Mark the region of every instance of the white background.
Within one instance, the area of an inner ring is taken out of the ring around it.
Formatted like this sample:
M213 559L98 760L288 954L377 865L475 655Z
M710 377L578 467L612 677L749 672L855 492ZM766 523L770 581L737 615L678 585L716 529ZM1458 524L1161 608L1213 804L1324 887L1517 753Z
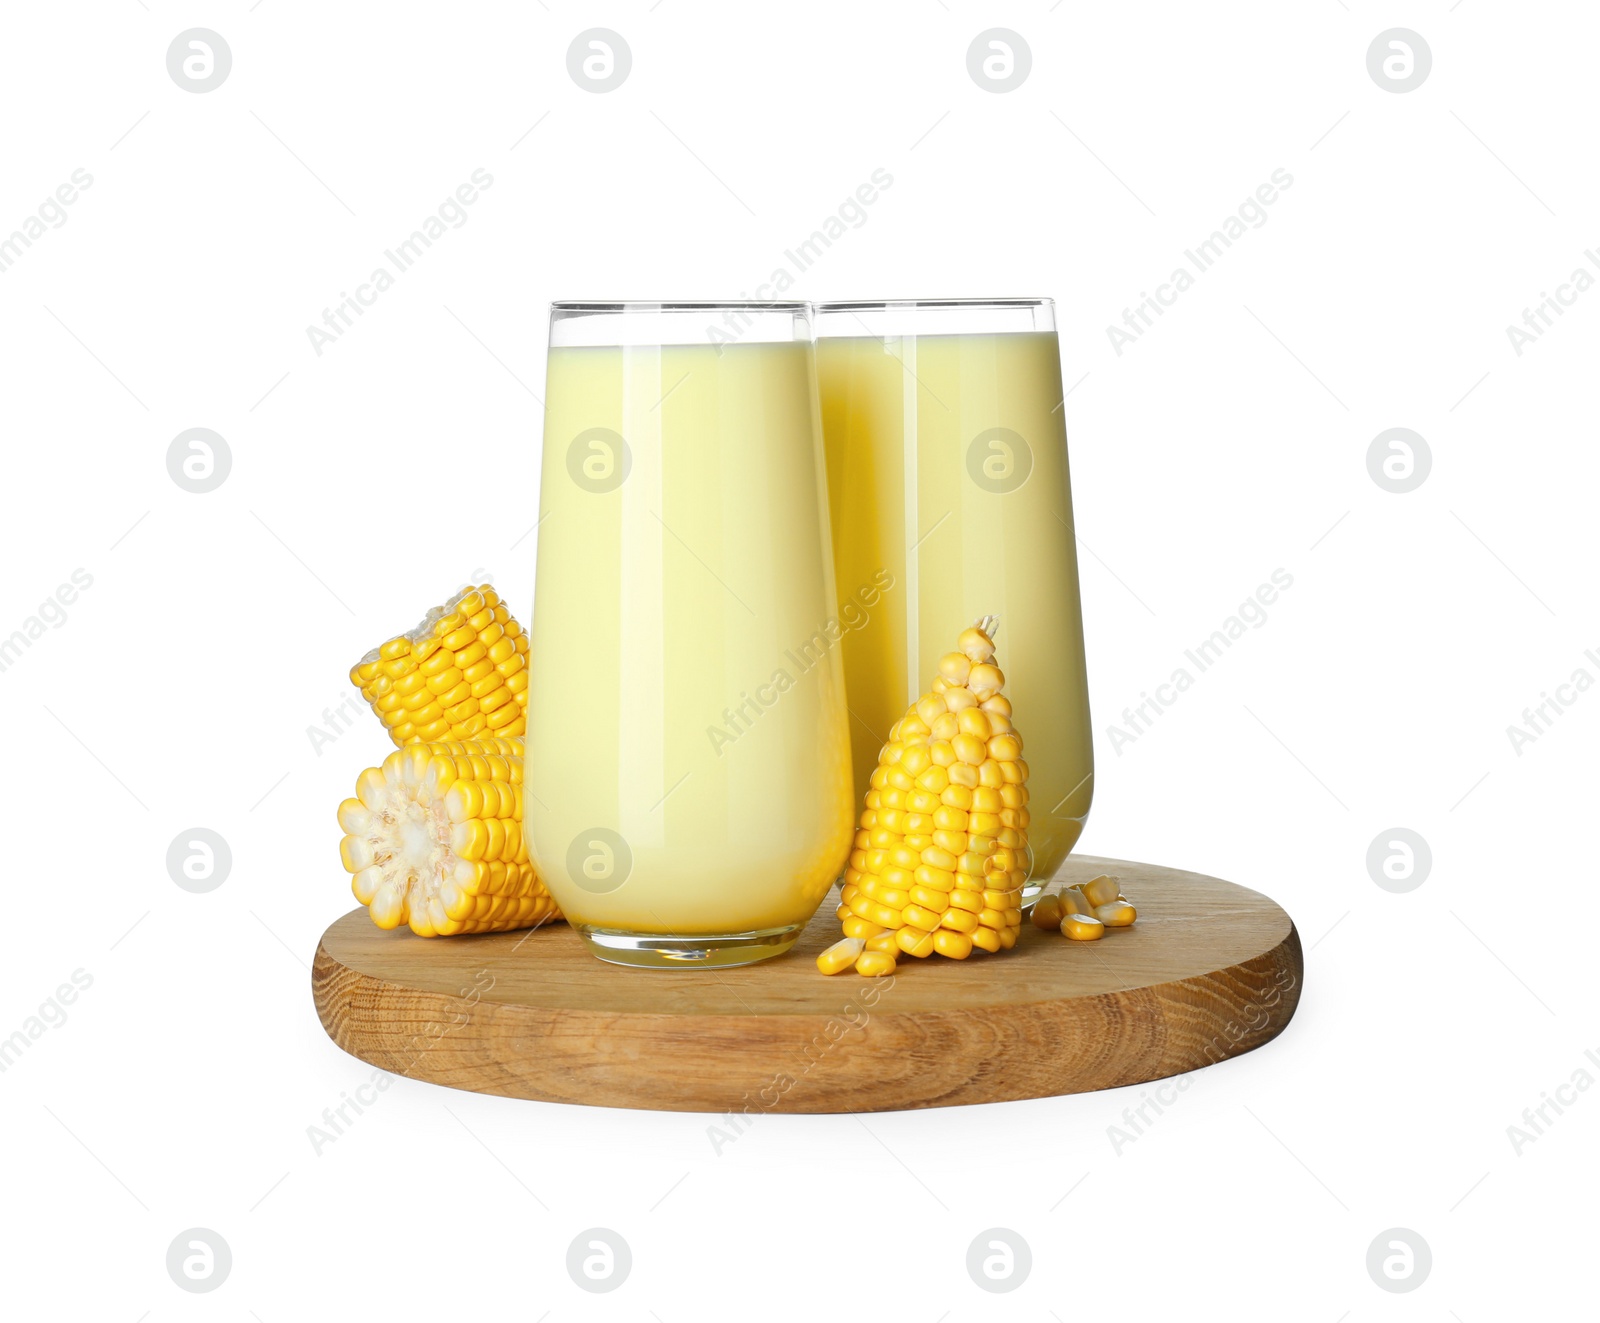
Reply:
M94 183L0 278L7 505L0 635L10 634L78 567L94 582L3 675L9 950L0 972L0 1037L22 1027L78 968L94 982L0 1077L8 1314L105 1319L460 1318L472 1302L503 1318L1076 1317L1510 1318L1536 1300L1592 1312L1592 1204L1600 1091L1589 1090L1519 1153L1506 1129L1600 1053L1590 961L1595 923L1595 691L1518 755L1506 728L1600 649L1593 576L1593 372L1600 294L1587 294L1519 357L1505 331L1600 245L1591 6L1465 1L1227 5L976 3L357 5L116 3L8 6L0 49L4 235L82 167ZM1202 1073L1153 1127L1119 1152L1107 1134L1141 1089L979 1108L847 1117L766 1117L717 1155L703 1117L536 1105L399 1082L319 1155L306 1131L371 1073L322 1034L306 970L322 928L351 906L332 811L387 743L368 716L317 751L306 732L346 696L350 661L481 568L528 618L546 306L553 297L739 296L881 166L895 182L794 288L795 297L1045 294L1058 299L1100 774L1085 850L1203 870L1268 891L1294 915L1307 949L1305 996L1293 1026L1267 1049ZM1295 578L1268 618L1120 755L1108 727L1279 566ZM318 356L305 331L480 166L493 187L345 336ZM1114 352L1111 325L1280 167L1293 187L1139 342ZM628 1239L633 1273L612 1295L582 1293L563 1269L572 1236L599 1224ZM1011 1295L982 1294L964 1270L968 1243L994 1225L1028 1239L1033 1274ZM164 1269L172 1237L198 1225L227 1239L233 1272L214 1295L183 1294ZM1426 1238L1434 1268L1414 1294L1381 1292L1364 1267L1372 1238L1397 1225ZM225 885L195 896L169 880L167 845L194 825L220 832L234 855ZM223 434L234 466L220 489L196 496L168 478L167 445L191 426ZM166 47L194 25L222 33L234 54L227 82L198 96L168 77ZM1009 95L983 91L966 72L968 44L996 24L1027 39L1033 72ZM634 56L628 81L600 96L568 77L567 45L595 25L621 32ZM1417 91L1388 93L1367 74L1368 44L1395 25L1424 35L1434 67ZM1371 439L1399 425L1427 438L1433 469L1411 494L1382 491L1365 465ZM1397 825L1429 841L1432 874L1401 896L1368 877L1368 844Z

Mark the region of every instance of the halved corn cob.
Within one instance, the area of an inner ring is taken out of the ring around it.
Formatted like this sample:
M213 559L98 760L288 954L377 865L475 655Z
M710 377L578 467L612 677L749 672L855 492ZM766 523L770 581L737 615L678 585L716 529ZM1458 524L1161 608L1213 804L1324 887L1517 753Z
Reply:
M481 736L507 737L525 734L528 638L494 590L486 584L464 588L441 606L432 607L413 630L397 636L365 655L349 675L387 728L396 746L443 739L463 740Z
M406 923L421 937L527 928L559 916L554 901L531 865L522 828L522 737L413 744L389 754L380 768L368 768L357 778L356 797L341 802L337 817L346 834L341 843L341 859L353 878L352 891L382 929Z
M1027 765L1021 758L1021 739L1011 723L1012 706L1002 693L1004 674L993 664L996 617L984 617L960 635L959 650L943 656L933 688L913 705L891 731L872 777L837 911L846 937L870 940L892 929L899 952L922 958L935 952L961 960L977 949L994 952L1015 946L1021 928L1021 891L1029 869ZM863 951L855 966L860 974L888 973L877 960L861 963L875 951Z

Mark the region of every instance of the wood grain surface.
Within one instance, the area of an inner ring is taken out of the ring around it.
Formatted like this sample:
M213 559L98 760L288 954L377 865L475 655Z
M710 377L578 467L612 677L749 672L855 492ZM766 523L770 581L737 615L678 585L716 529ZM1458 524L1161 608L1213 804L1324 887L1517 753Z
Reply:
M363 908L344 915L327 930L316 953L311 984L319 1018L335 1044L392 1073L468 1090L538 1100L662 1110L820 1113L906 1109L1042 1097L1126 1085L1177 1074L1260 1047L1285 1029L1299 1001L1303 971L1300 940L1290 917L1266 896L1226 881L1150 864L1075 855L1067 860L1051 889L1111 871L1138 908L1138 924L1091 943L1075 943L1026 922L1015 950L963 960L902 958L896 974L876 980L819 974L814 957L840 934L832 895L788 955L751 966L717 970L640 970L601 963L564 924L530 932L429 939L376 929Z

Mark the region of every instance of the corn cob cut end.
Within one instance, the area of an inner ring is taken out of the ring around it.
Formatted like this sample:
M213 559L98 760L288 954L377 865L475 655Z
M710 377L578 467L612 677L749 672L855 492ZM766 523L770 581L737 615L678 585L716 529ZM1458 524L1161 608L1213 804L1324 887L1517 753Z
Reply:
M421 937L529 928L559 916L555 903L532 867L522 830L522 739L512 737L460 742L415 743L391 753L380 767L365 769L357 780L356 795L340 804L341 860L352 877L352 891L380 928L390 929L406 924Z

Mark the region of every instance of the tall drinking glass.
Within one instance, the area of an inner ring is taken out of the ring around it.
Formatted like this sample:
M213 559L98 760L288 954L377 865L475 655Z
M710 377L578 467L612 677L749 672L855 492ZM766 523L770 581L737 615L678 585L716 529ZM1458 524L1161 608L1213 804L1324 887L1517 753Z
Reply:
M817 350L839 602L847 612L879 589L879 599L843 640L856 792L862 794L888 731L930 683L961 630L985 614L999 615L997 650L1029 768L1031 871L1024 902L1035 897L1079 840L1092 798L1093 760L1059 352L1051 300L830 303L817 305Z
M852 837L851 771L810 313L807 304L559 303L552 306L528 710L525 817L533 860L569 921L599 958L621 964L673 967L743 964L784 953L810 918L847 859Z

